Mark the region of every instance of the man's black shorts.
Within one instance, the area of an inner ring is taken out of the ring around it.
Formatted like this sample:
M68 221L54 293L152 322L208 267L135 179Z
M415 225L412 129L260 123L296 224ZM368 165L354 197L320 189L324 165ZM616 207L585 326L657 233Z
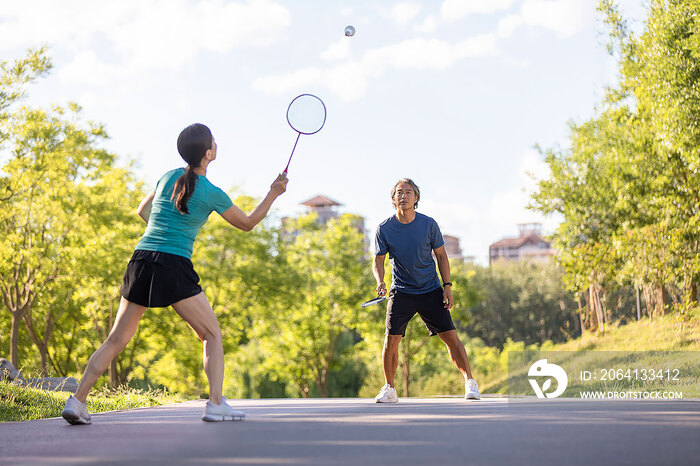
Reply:
M183 299L199 294L202 290L199 284L199 277L195 271L192 262L187 257L161 252L136 250L131 258L124 276L121 292L122 296L129 301L147 307L166 307Z
M443 291L441 287L432 291L421 294L409 294L392 289L389 294L386 318L386 330L388 334L405 336L406 327L413 316L418 313L423 321L431 336L444 332L455 329L449 310L445 309L443 301Z

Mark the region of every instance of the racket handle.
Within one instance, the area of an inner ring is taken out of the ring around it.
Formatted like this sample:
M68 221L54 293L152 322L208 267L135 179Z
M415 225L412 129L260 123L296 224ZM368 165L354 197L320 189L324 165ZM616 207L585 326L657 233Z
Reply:
M294 151L296 147L298 142L301 135L301 133L298 133L298 135L296 139L288 161L287 165L284 170L284 173L287 173L287 171L294 153Z

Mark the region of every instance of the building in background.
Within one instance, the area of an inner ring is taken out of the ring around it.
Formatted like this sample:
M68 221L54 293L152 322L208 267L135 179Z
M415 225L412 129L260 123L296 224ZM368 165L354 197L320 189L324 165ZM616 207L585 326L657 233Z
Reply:
M326 225L330 220L341 215L338 211L338 207L344 205L324 195L318 195L300 203L307 208L307 212L312 212L317 215L316 222L322 225ZM287 228L291 219L288 216L281 219L283 228L282 235L285 240L294 240L299 232L291 228ZM369 245L366 234L364 217L359 216L356 226L357 229L365 235L365 243Z
M453 259L463 259L464 257L462 253L459 238L451 235L443 234L443 238L444 242L445 250L447 252L448 258Z
M300 203L307 207L310 212L315 212L318 216L318 222L324 225L332 218L339 216L337 209L342 204L324 195L319 195Z
M550 261L555 254L555 250L551 248L551 243L544 238L541 231L542 225L539 223L524 223L518 224L519 232L519 236L515 238L504 238L494 243L489 246L489 262L490 264L497 260L518 261L523 261L527 260L541 263Z

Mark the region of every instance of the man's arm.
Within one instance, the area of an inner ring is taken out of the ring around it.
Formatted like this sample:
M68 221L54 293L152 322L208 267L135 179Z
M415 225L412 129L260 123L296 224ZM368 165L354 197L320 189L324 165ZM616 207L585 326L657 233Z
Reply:
M384 283L385 267L385 260L386 254L382 255L375 255L373 259L373 272L377 285L376 291L378 296L382 296L386 294L386 284Z
M450 283L450 267L447 254L443 245L433 251L436 257L438 267L443 283ZM443 301L447 310L451 309L454 302L451 290L451 284L444 286L443 295Z

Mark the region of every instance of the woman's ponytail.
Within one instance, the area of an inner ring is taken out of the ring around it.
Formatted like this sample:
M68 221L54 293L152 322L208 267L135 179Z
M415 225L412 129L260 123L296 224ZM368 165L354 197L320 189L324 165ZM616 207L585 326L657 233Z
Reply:
M189 213L187 206L188 201L192 195L196 186L197 175L193 170L200 166L201 162L207 151L211 149L213 145L213 140L211 132L208 127L202 124L196 123L189 126L182 131L178 138L177 145L178 151L182 157L188 164L183 175L179 177L175 184L171 198L175 200L175 205L179 212L185 214Z
M182 213L185 214L189 213L187 206L187 202L192 195L194 191L196 179L197 176L192 166L188 165L185 170L185 173L179 177L175 184L171 200L174 196L176 208Z

